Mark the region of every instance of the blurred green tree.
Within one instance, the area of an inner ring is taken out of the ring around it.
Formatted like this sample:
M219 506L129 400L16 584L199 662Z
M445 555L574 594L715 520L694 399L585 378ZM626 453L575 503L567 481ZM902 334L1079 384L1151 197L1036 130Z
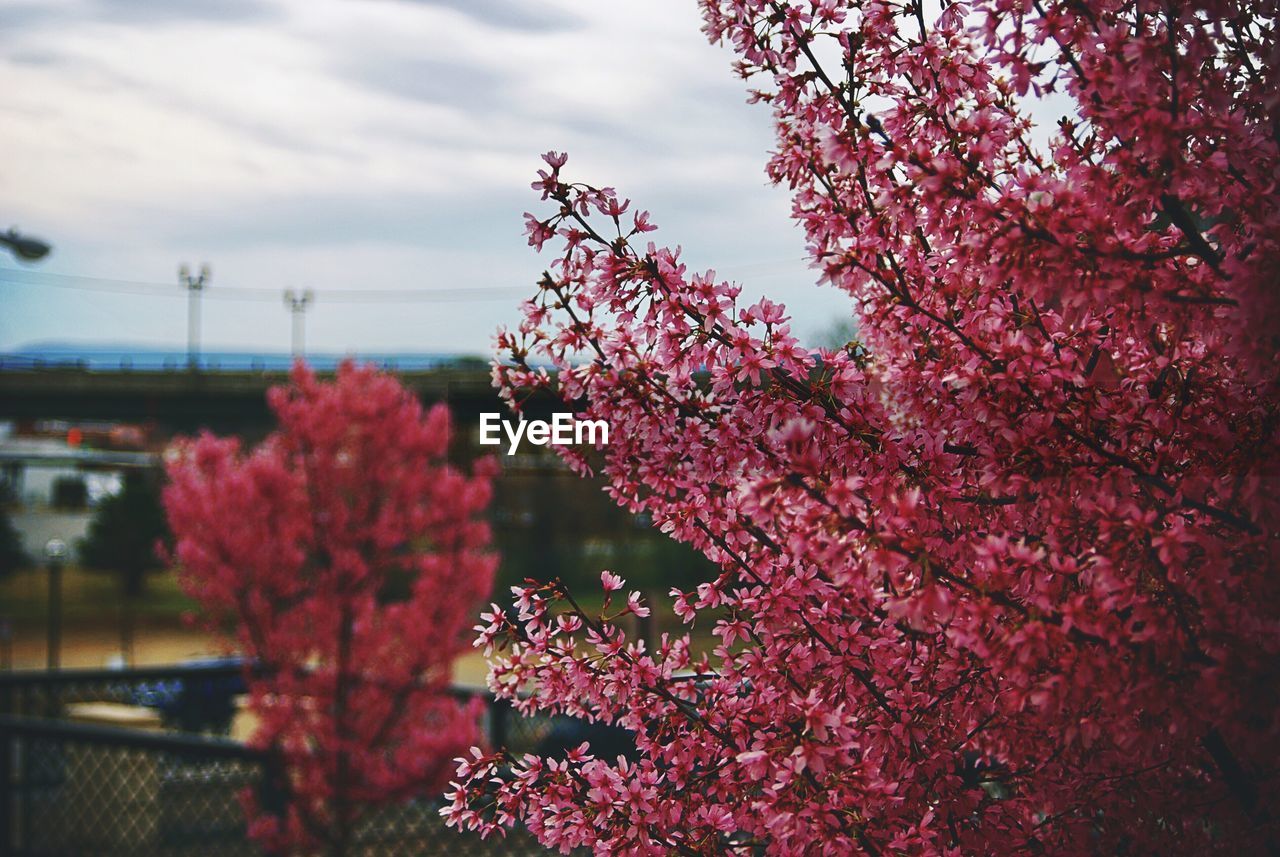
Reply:
M164 566L157 551L157 544L170 537L160 498L159 475L142 471L128 471L121 492L99 502L85 537L78 545L81 564L87 569L112 572L118 576L121 597L120 616L120 639L122 655L126 663L133 663L134 633L137 600L145 593L146 574Z
M23 546L21 536L13 524L8 509L0 503L0 578L7 576L15 571L28 566L32 563L32 559Z
M664 593L674 587L691 587L716 577L716 566L696 551L656 530L646 518L639 519L610 502L603 492L604 482L599 477L580 478L566 469L545 467L509 468L496 483L493 516L495 540L502 557L499 573L499 590L529 579L547 582L558 578L570 586L585 587L597 582L602 566L619 573L641 589ZM551 453L532 453L529 460L555 461Z

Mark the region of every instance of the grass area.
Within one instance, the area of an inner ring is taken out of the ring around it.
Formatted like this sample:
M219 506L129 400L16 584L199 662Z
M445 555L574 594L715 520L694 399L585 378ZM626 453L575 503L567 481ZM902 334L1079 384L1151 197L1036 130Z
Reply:
M64 666L100 667L120 650L119 631L122 598L116 576L71 566L63 570L63 637L62 660ZM150 574L144 595L137 601L135 615L135 663L167 664L218 652L219 645L203 631L186 625L181 616L198 610L196 603L181 592L176 572L168 571ZM13 632L11 657L15 667L38 668L45 662L48 571L42 567L18 572L0 580L0 618L9 620ZM656 592L650 594L656 632L668 631L676 636L690 629L694 651L710 650L718 642L709 634L717 615L703 613L693 629L686 628L673 613L668 596ZM488 668L479 652L467 651L455 667L458 681L481 683ZM599 613L604 598L597 587L583 592L579 602L590 615ZM633 639L638 629L634 621L623 618L621 624ZM510 593L499 589L490 598L501 603L510 603ZM614 612L625 600L615 597Z
M114 621L122 598L118 578L111 573L88 570L69 565L62 571L62 593L64 617L68 620L91 621L98 618ZM6 616L16 623L45 622L48 599L48 572L43 566L20 571L0 579L0 616ZM197 603L182 592L176 571L169 570L152 573L148 576L144 593L134 605L139 618L180 620L183 613L199 609ZM659 591L646 594L646 599L664 628L673 630L679 626L667 596ZM592 615L601 612L604 597L597 586L574 594L583 609ZM512 595L503 588L495 585L495 590L483 603L483 609L487 609L488 602L510 603ZM625 597L615 596L611 614L625 603Z
M62 597L65 622L116 622L122 597L118 577L109 573L85 570L75 566L68 566L62 572ZM5 616L16 625L28 625L45 621L48 602L48 570L40 567L20 571L0 580L0 616ZM176 573L162 570L148 576L144 594L136 601L136 615L141 619L170 619L176 622L184 612L195 609L195 603L180 590Z

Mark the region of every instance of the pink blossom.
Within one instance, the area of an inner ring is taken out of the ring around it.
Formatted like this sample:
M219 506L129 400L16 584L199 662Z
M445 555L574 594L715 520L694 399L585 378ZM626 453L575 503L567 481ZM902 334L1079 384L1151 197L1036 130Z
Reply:
M513 650L493 655L494 686L521 707L615 722L636 734L637 762L581 758L557 767L493 754L455 781L449 821L485 833L523 822L547 845L623 854L1254 854L1280 850L1280 704L1280 510L1277 400L1280 395L1280 230L1274 17L1238 0L1187 7L1112 0L930 4L702 0L705 33L732 49L754 100L769 104L778 131L766 175L791 192L793 216L822 280L850 297L859 338L842 349L813 353L796 339L779 304L740 305L741 287L688 271L679 251L624 233L617 193L542 176L548 227L564 240L519 332L506 338L497 380L512 398L535 386L610 420L612 435L599 468L614 500L710 558L719 577L670 593L680 623L711 622L713 640L672 632L650 647L628 638L616 615L585 615L556 587L526 593L550 602L506 632ZM1029 96L1069 102L1061 122L1045 124ZM580 613L584 629L569 634L545 613Z
M249 705L257 724L250 743L281 752L291 798L282 817L257 804L255 794L244 795L254 837L272 849L341 851L350 846L353 827L370 807L445 785L453 766L449 760L478 739L478 708L458 704L448 692L452 659L466 649L476 609L488 592L497 560L487 549L490 531L479 517L490 500L492 465L482 459L471 476L449 464L450 416L441 404L424 413L416 397L387 375L346 362L333 382L323 382L299 363L288 386L271 389L268 399L280 426L253 451L207 434L178 446L169 458L165 500L184 589L199 602L206 630L246 656ZM476 627L482 645L489 646L511 627L502 609L494 604Z

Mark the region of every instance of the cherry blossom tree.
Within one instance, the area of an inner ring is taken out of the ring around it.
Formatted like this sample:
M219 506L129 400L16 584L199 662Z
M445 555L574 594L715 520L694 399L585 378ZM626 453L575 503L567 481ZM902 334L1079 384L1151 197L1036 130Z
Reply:
M347 362L332 383L322 382L299 363L288 386L271 389L269 400L280 427L254 450L243 453L237 440L204 435L171 454L165 499L184 587L201 604L204 623L245 654L255 745L277 749L283 757L287 797L283 812L249 797L253 834L274 849L349 854L355 825L367 807L406 796L438 793L452 768L451 758L478 740L478 710L455 701L448 693L453 659L470 644L469 627L491 584L497 558L488 552L489 527L478 517L489 501L494 461L482 458L470 476L447 462L451 423L446 406L436 405L424 414L420 403L392 377Z
M501 333L497 380L513 404L542 387L611 424L611 444L600 453L613 498L709 556L723 571L716 581L672 594L678 615L715 636L703 646L687 632L649 648L626 637L616 619L650 608L608 572L604 610L586 610L563 585L529 586L517 592L518 617L487 613L480 638L494 659L490 684L524 710L562 711L634 730L639 761L593 757L587 746L560 760L475 753L461 761L448 811L452 824L492 834L523 822L547 845L613 854L1276 854L1280 747L1280 460L1277 417L1280 314L1276 3L1126 0L976 0L972 2L703 0L706 34L733 47L754 99L772 108L778 139L766 172L789 191L815 268L850 295L861 338L842 349L810 352L794 338L784 308L684 265L679 251L647 242L650 218L609 189L570 182L554 151L535 184L548 210L527 217L531 245L561 247L517 329ZM581 470L597 459L562 451ZM1042 118L1070 104L1056 125Z

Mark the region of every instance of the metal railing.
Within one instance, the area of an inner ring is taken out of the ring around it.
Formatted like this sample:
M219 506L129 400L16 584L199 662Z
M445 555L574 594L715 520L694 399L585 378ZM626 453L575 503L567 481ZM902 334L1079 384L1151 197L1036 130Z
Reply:
M211 683L222 683L232 693L242 693L244 661L236 657L204 659L181 664L122 668L64 668L52 671L35 669L0 672L0 714L23 716L58 716L59 711L49 709L51 705L60 707L77 702L111 702L153 706L160 694L175 693L185 687Z
M0 674L0 714L61 719L69 705L87 702L107 702L146 707L157 712L166 728L189 733L228 734L235 712L234 697L245 692L242 663L237 659L228 659L205 663L113 669L65 669L57 671L27 670ZM546 716L518 717L507 701L495 698L487 688L454 684L450 692L459 699L483 698L486 704L481 726L488 746L520 752L531 752L545 739L559 719Z
M191 364L184 354L143 351L135 354L115 353L46 355L0 354L0 371L84 371L146 374L150 373L183 374L191 372ZM383 370L420 372L443 369L488 369L488 360L468 355L390 354L373 353L356 359L360 362L371 362ZM294 358L291 354L254 354L220 353L201 355L197 361L198 370L211 372L286 374L290 371ZM307 358L319 371L331 371L344 359L342 355L314 354Z
M261 854L247 835L241 800L253 794L263 807L282 807L287 797L276 756L225 737L234 709L234 697L244 690L242 665L230 661L177 667L147 667L128 670L66 670L58 672L19 672L0 675L0 854L30 857L37 855L165 855L171 857ZM423 794L411 800L374 809L361 820L355 839L359 854L485 855L546 853L527 832L517 831L503 840L487 841L446 828L439 812L441 797ZM523 753L554 744L565 723L563 719L518 716L507 703L478 688L454 687L452 692L465 699L479 695L487 701L482 725L489 745ZM84 702L115 702L158 710L169 731L155 731L73 722L63 718L69 707Z

